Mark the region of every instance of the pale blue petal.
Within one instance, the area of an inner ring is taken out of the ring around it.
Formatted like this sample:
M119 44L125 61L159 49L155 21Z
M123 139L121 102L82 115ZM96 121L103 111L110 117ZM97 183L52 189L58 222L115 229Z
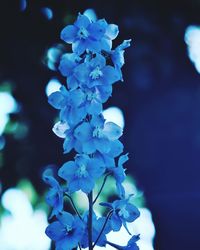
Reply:
M65 98L60 91L56 91L49 95L48 99L48 103L53 106L53 107L57 109L61 109L65 103L67 101L65 101L66 99Z
M84 122L76 128L74 132L74 135L79 141L84 142L88 141L92 139L92 128L90 124L86 122Z
M106 31L107 25L107 21L106 23L105 19L101 19L94 23L91 23L88 28L89 33L90 31L90 35L93 39L97 40L100 40L104 35Z
M106 34L105 34L108 38L112 40L116 38L119 33L119 30L117 25L113 24L109 24L106 30Z
M119 140L114 140L116 141L111 141L110 144L110 152L109 150L108 155L112 157L116 157L122 153L123 151L124 146L123 145Z
M123 132L121 127L116 124L112 122L109 122L105 123L103 131L103 134L110 140L115 140L119 138L120 136L121 138L122 132Z
M59 169L58 174L60 177L68 181L72 179L77 168L76 164L72 161L68 161L70 162L67 162Z
M109 65L103 68L105 69L102 70L103 74L103 81L110 83L108 84L113 84L115 82L120 80L120 76L117 70L113 67Z
M73 52L78 54L79 55L83 54L88 47L87 42L87 40L85 40L81 39L83 40L78 40L73 43L72 44L72 50Z
M97 150L102 153L102 154L107 153L110 151L110 143L108 139L106 138L94 138L94 143Z
M61 39L67 43L71 44L72 43L75 41L77 34L78 30L75 26L71 25L69 25L65 27L61 32Z
M48 237L55 241L61 240L65 235L63 229L65 228L60 224L61 223L57 221L52 223L46 228L45 234L46 233Z
M79 14L77 19L75 23L73 24L79 28L87 28L87 27L90 23L90 21L86 15Z

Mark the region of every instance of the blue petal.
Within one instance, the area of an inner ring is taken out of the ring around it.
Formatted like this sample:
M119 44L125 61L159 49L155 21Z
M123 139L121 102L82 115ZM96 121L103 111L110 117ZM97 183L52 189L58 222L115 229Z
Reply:
M94 39L96 40L100 40L104 35L106 31L107 25L106 21L104 20L106 19L100 19L102 20L98 20L97 22L90 24L89 28L88 26L88 31L90 32L90 36Z
M79 181L80 188L83 192L88 194L89 193L91 192L94 187L95 183L94 180L93 180L90 178L81 178Z
M103 175L103 174L105 171L105 165L102 163L103 162L97 159L91 159L88 163L88 170L91 177L96 179Z
M89 70L88 65L87 63L83 63L81 64L75 68L74 73L75 76L78 80L79 81L84 83L88 81L89 77Z
M87 108L87 110L88 114L95 115L99 115L102 111L103 108L101 103L96 101L97 100L92 100L91 103L90 102Z
M53 107L57 109L61 109L65 103L65 98L60 91L55 91L57 92L53 92L50 96L49 94L48 101L48 103L53 106Z
M72 135L69 134L67 137L67 134L64 142L63 145L64 152L65 154L70 152L74 146L74 138L73 140Z
M87 27L90 23L90 21L86 15L83 15L79 13L78 17L75 23L73 24L79 28L83 28L81 27L86 28L87 28Z
M77 55L73 53L67 53L63 55L60 61L59 68L60 71L63 76L68 76L72 74L75 66L77 66L81 58Z
M109 150L108 155L112 157L116 157L122 153L123 151L124 146L123 145L119 140L114 140L116 141L111 141L110 144L110 152Z
M129 157L128 158L128 153L124 155L121 155L118 160L118 165L119 167L123 167L123 164L128 161Z
M65 42L70 44L74 42L75 41L78 30L75 26L71 25L69 25L65 27L61 32L61 39L65 41Z
M74 219L73 215L69 213L64 211L65 212L63 212L57 216L58 219L60 223L64 225L64 226L68 226L67 225L72 227L74 220Z
M106 123L105 123L103 131L103 134L110 140L115 140L119 138L122 134L122 128L116 124L112 122L108 122Z
M61 223L57 221L52 223L46 228L45 232L48 237L55 241L61 240L65 235L63 231L64 227L60 224Z
M112 47L112 41L111 40L104 37L100 40L101 44L101 50L106 50L104 51L110 52Z
M72 50L73 52L78 54L79 55L80 55L84 53L87 48L88 50L87 40L85 40L81 39L83 40L78 40L73 43L72 44Z
M74 132L74 135L79 141L84 142L88 141L92 139L92 128L90 124L86 122L84 122L76 128Z
M91 154L95 152L96 150L93 140L89 140L91 141L85 142L83 143L82 148L82 153L89 154Z
M116 38L119 32L118 26L114 24L109 24L106 30L106 36L110 39L112 40Z
M59 169L58 174L60 177L68 181L72 179L77 168L76 164L72 161L68 161L70 162L67 162Z
M71 77L70 75L67 79L67 85L70 90L76 89L79 85L79 81L77 79L73 74Z
M68 185L69 192L72 193L73 193L80 190L80 186L79 179L73 179Z
M104 81L110 83L108 84L112 84L120 79L120 76L117 70L113 67L109 65L107 66L102 70L103 74L103 79Z
M96 68L98 65L101 69L102 68L106 65L106 62L105 57L98 53L97 55L96 53L96 57L90 61L90 64L92 68Z
M111 222L110 220L111 226L113 231L119 231L121 229L122 223L118 216L114 213L113 214L111 217Z
M94 143L97 150L102 153L102 154L107 153L110 151L110 143L108 139L106 138L94 138Z

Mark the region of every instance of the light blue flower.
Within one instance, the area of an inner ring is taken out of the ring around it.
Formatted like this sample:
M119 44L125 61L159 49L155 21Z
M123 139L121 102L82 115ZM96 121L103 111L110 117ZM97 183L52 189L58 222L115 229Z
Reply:
M63 86L62 86L59 91L57 91L53 93L48 97L48 101L54 108L59 109L60 109L60 117L61 121L66 121L70 126L79 123L86 116L86 112L84 106L81 106L85 99L85 94L79 89L77 89L69 91Z
M43 180L51 187L47 194L45 198L48 205L50 205L52 208L52 212L50 217L51 219L54 215L58 215L63 209L63 190L61 186L59 184L57 180L53 177L52 172L50 169L47 169L43 174Z
M102 162L97 159L93 158L91 158L87 155L78 155L75 157L75 161L71 161L67 162L59 169L58 174L60 177L67 181L68 189L69 192L72 193L76 191L81 190L85 193L89 193L94 188L95 182L104 172L105 171L105 167L102 163Z
M77 54L73 53L65 53L61 58L59 66L59 70L63 76L68 77L67 80L67 85L69 89L75 89L79 86L79 82L77 78L74 75L74 68L79 65L79 64L82 59Z
M83 235L85 226L83 222L80 220L78 216L74 216L71 214L67 212L63 212L57 216L58 220L52 223L47 227L45 232L49 238L50 238L54 241L55 241L56 246L56 250L71 250L76 247L77 247Z
M65 41L67 43L72 44L72 51L80 55L84 53L86 49L90 50L95 52L100 50L105 47L108 48L106 43L105 45L105 41L101 42L101 40L105 34L106 30L106 29L108 25L105 20L97 20L99 21L93 23L89 20L87 16L79 14L77 19L74 24L75 25L69 25L64 28L61 32L61 39Z
M106 86L111 85L116 82L120 79L120 76L117 70L113 67L109 65L106 65L106 62L105 57L100 54L96 54L94 58L87 62L82 63L75 68L74 73L76 77L82 84L82 88L86 86L86 87L91 88L95 86Z
M110 153L113 147L113 151L115 150L113 145L122 134L122 130L119 126L112 122L104 123L104 119L103 116L93 116L90 122L84 122L77 127L74 132L74 137L81 142L81 146L80 151L87 154L91 154L96 152L97 151L98 151L103 154L106 153ZM111 154L114 154L115 152L111 152Z
M105 206L106 206L113 210L112 216L110 218L110 224L113 231L119 231L122 225L123 225L129 234L131 234L130 233L127 227L127 222L132 222L138 218L140 214L140 213L137 207L130 203L129 202L130 197L126 199L116 200L112 203L110 203L104 202L99 204Z

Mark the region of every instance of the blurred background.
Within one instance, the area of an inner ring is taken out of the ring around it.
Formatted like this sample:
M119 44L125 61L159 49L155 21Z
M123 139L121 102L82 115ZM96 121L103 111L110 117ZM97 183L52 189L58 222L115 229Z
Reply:
M104 18L110 23L119 24L120 33L113 45L114 47L126 39L133 39L132 46L127 49L125 56L126 63L123 69L124 75L124 83L116 83L112 97L105 106L107 118L117 120L124 128L123 142L125 146L125 152L129 152L130 159L126 166L129 177L127 181L127 189L136 193L136 202L141 208L143 216L136 230L143 238L142 250L200 250L199 228L200 222L200 59L200 0L169 1L143 0L106 0L73 0L20 0L1 0L0 5L0 169L0 193L1 197L0 214L0 250L47 250L51 247L49 240L43 233L47 224L47 215L49 211L44 201L44 195L47 189L41 178L43 170L49 165L56 170L65 161L70 159L71 155L62 155L62 141L51 132L58 113L47 102L47 96L65 82L56 70L58 58L65 52L70 50L70 46L63 45L59 37L61 29L75 20L78 12L85 13L91 17Z

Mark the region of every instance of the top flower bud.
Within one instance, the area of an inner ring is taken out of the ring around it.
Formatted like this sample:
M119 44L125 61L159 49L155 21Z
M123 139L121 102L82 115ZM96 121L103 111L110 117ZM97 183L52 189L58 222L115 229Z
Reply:
M109 24L103 19L98 20L95 22L91 22L86 15L79 14L77 19L74 24L75 25L69 25L64 28L61 32L61 39L65 41L66 43L71 44L72 44L72 48L73 52L78 54L79 55L83 54L84 53L86 49L91 51L95 53L102 51L100 50L110 51L112 47L112 40L116 38L119 32L118 27L117 25L113 24Z

